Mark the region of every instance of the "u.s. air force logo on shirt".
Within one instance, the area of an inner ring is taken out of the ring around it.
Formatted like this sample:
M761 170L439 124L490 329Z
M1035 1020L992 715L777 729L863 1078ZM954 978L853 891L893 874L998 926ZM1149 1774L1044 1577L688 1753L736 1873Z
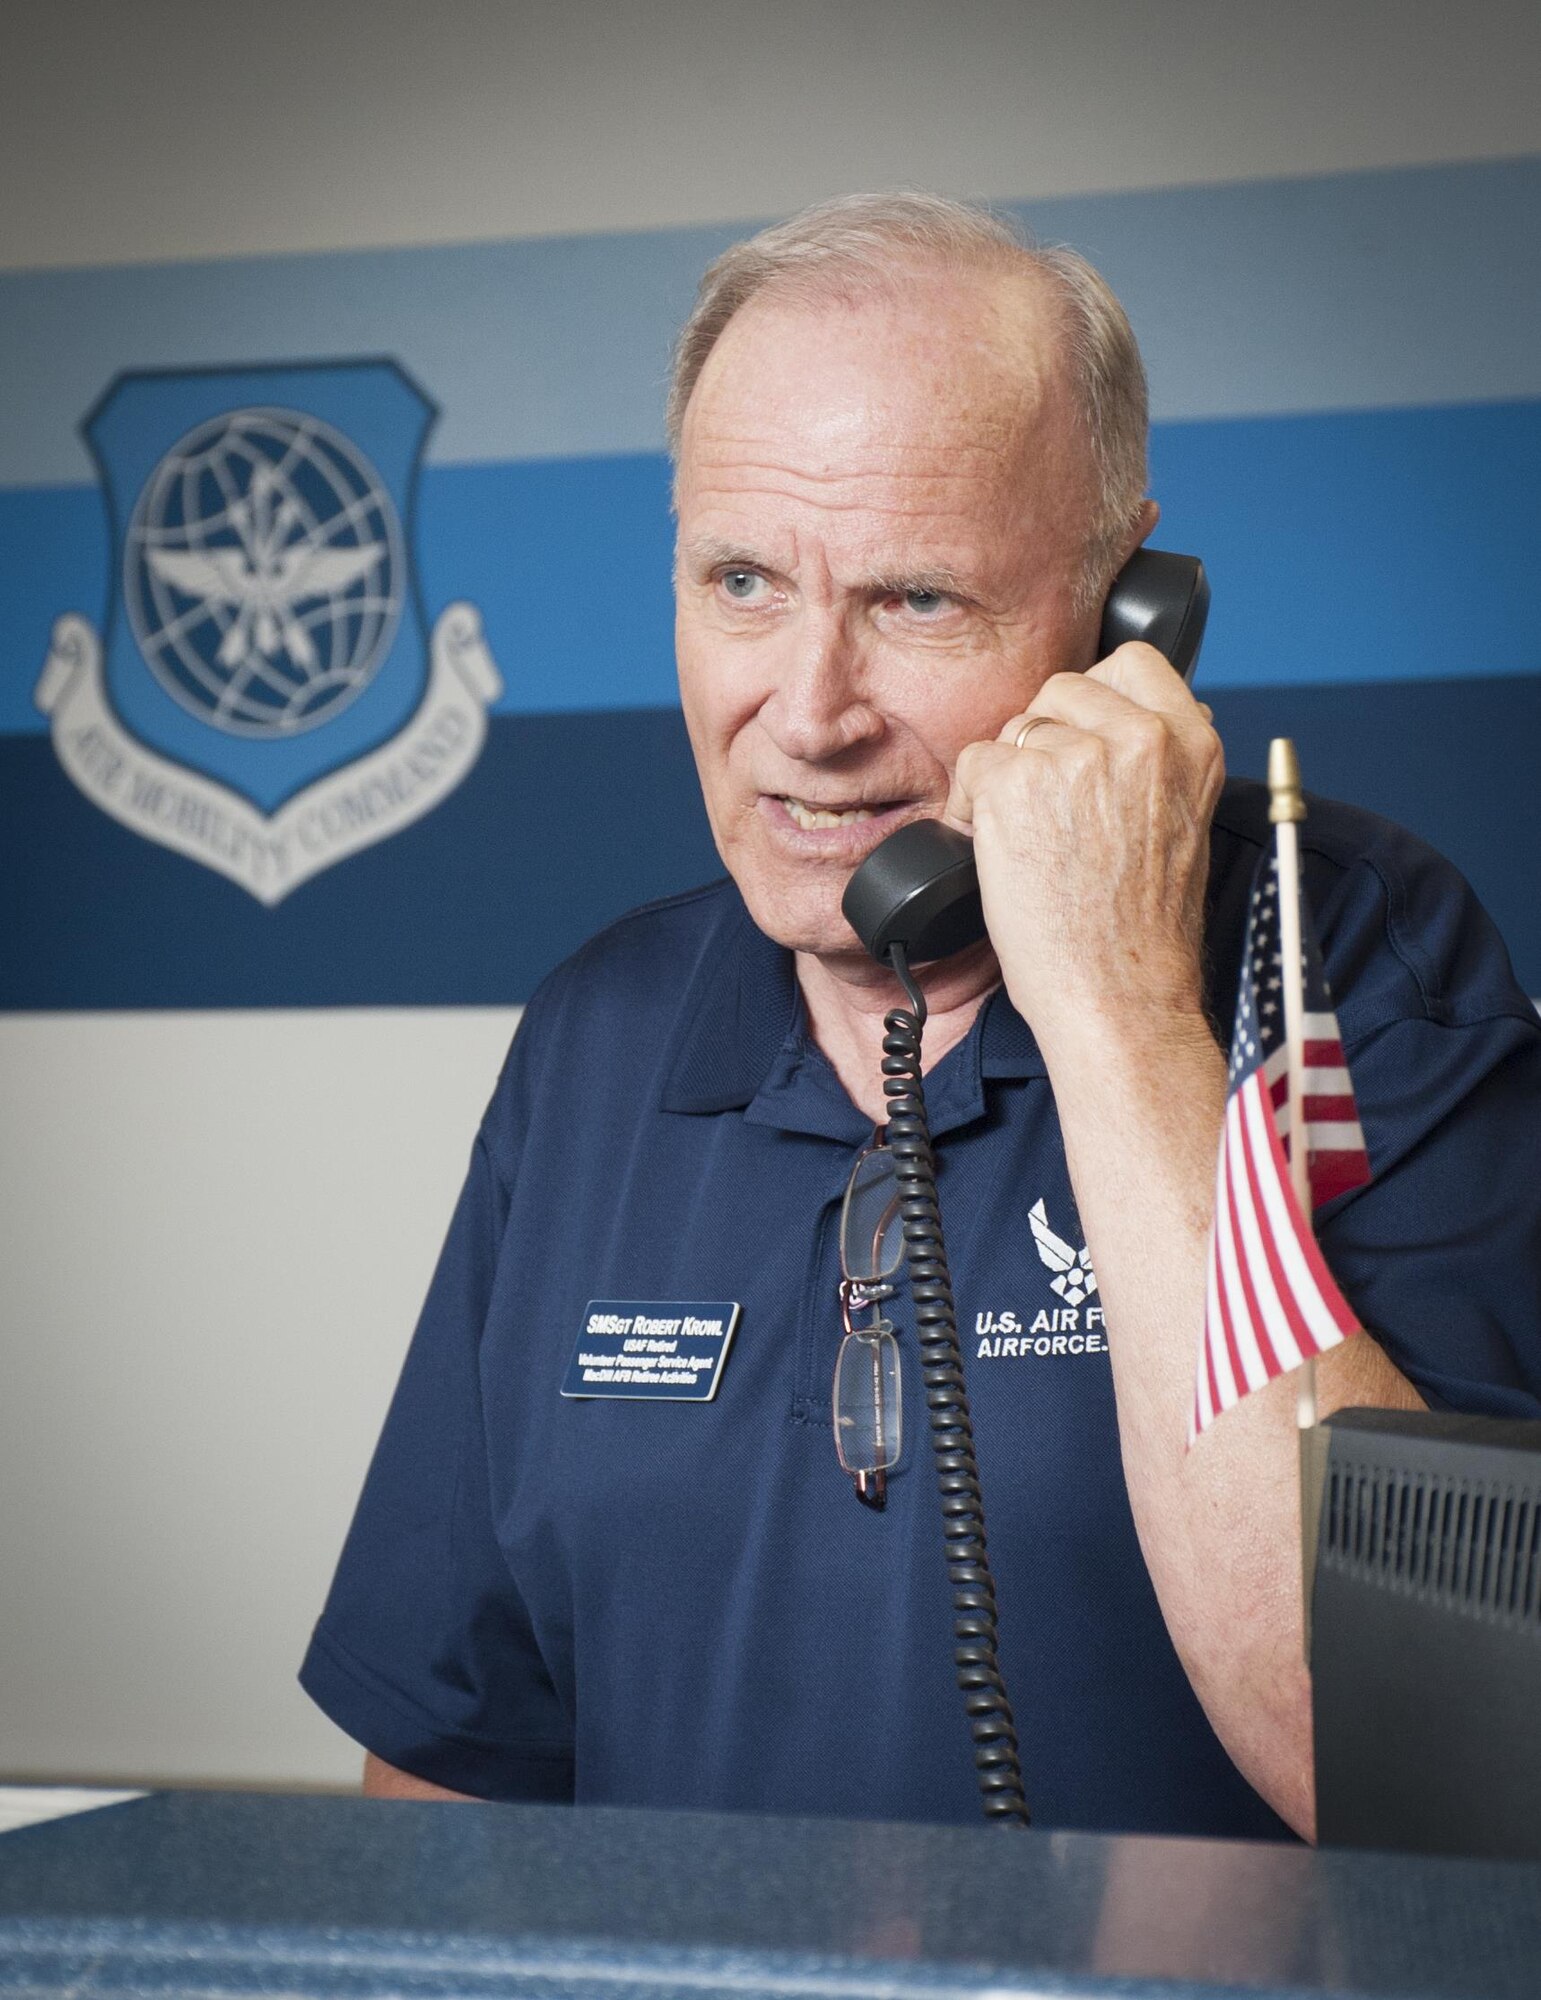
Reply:
M1088 1246L1076 1247L1051 1228L1043 1198L1033 1203L1028 1216L1032 1240L1044 1273L1043 1286L1058 1302L979 1311L975 1320L977 1359L1054 1359L1107 1353L1103 1309L1093 1302L1098 1286Z
M452 602L427 632L409 542L419 461L435 407L394 361L365 362L121 375L83 425L102 478L111 531L111 583L102 632L76 610L59 616L35 695L63 769L89 800L136 833L223 874L270 907L316 872L396 832L438 805L467 775L485 741L487 707L503 690L473 605Z

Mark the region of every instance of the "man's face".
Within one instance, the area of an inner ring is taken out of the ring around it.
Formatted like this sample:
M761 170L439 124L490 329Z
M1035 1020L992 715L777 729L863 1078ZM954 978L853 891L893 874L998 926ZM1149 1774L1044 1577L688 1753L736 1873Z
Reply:
M687 410L678 475L677 652L682 701L717 847L760 928L786 946L828 957L858 950L838 906L847 878L866 853L904 821L941 815L958 754L968 742L992 737L1053 672L1090 663L1098 614L1073 608L1091 505L1091 472L1062 377L1050 297L1031 281L918 272L902 298L799 305L764 294L736 315L710 356Z

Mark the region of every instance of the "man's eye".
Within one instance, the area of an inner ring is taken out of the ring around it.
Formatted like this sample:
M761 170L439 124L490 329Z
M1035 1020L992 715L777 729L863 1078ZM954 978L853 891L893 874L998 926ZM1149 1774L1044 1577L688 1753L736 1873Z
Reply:
M725 594L737 601L749 601L754 597L763 580L757 572L741 569L725 571L721 576L720 582Z
M906 592L903 600L906 609L921 616L932 616L947 606L949 601L942 593L931 590L917 589Z

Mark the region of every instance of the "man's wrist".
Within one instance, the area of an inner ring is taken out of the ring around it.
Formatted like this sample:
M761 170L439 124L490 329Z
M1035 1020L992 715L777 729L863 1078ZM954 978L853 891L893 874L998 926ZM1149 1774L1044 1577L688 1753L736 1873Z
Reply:
M1030 1023L1057 1091L1064 1086L1078 1088L1094 1087L1098 1078L1119 1079L1133 1067L1150 1076L1195 1069L1223 1079L1226 1058L1210 1018L1200 1005L1175 1003L1144 1006L1125 1000L1114 1003L1089 1001L1073 1009L1060 1008Z

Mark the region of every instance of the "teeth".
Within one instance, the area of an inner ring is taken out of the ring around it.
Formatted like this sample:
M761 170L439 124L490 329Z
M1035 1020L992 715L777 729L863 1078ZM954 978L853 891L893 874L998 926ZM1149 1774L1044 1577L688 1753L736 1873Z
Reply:
M872 809L861 807L837 812L812 808L800 801L784 797L783 802L789 814L801 830L811 830L855 824L875 817Z

